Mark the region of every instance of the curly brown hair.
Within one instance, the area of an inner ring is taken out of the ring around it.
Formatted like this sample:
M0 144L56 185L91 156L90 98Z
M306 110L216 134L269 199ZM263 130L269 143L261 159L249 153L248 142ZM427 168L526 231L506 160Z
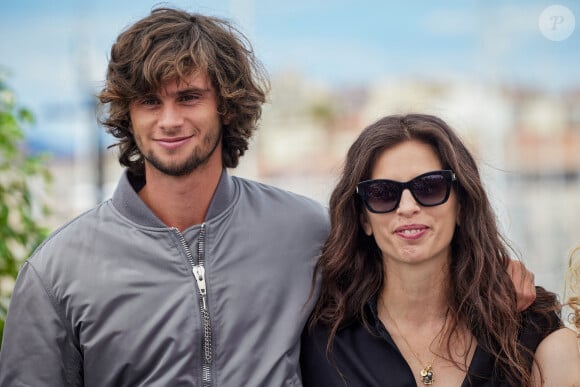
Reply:
M136 99L159 89L166 82L174 79L183 80L197 71L206 72L218 96L218 110L222 117L227 117L228 124L223 126L222 141L222 160L225 167L234 168L238 165L239 159L248 148L249 140L255 131L269 87L269 82L262 65L256 58L250 43L242 33L226 20L170 8L156 8L146 17L138 21L120 34L111 49L105 85L98 97L104 113L100 121L112 135L120 140L114 146L120 147L119 162L135 174L144 174L144 162L131 131L129 111L130 103Z
M375 161L385 150L406 141L417 140L431 146L439 157L443 168L455 171L458 181L454 188L460 209L458 222L462 227L457 227L451 242L450 284L448 301L452 325L448 332L453 332L457 326L466 326L477 339L478 344L498 360L496 369L512 386L531 386L530 353L517 341L521 318L516 311L516 292L507 270L509 259L509 245L499 232L494 214L482 184L475 160L454 131L438 117L419 114L385 116L364 130L349 149L340 179L331 196L329 204L331 223L330 233L317 264L314 282L321 277L321 293L310 319L310 329L317 324L329 325L330 334L326 350L331 351L333 341L338 329L353 319L359 319L368 327L364 311L366 303L381 290L385 281L382 254L373 237L365 234L360 221L364 205L355 190L359 182L370 178ZM554 294L538 288L537 302L533 305L546 314L557 302ZM448 337L447 342L448 355L451 360L451 350Z

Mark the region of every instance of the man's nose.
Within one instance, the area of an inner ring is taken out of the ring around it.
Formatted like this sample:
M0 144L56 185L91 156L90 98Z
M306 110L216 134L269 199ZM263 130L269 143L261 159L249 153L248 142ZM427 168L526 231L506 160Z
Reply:
M180 127L183 122L183 116L181 111L179 107L174 104L168 103L170 104L164 104L162 107L159 120L159 124L162 128L166 129L170 129Z

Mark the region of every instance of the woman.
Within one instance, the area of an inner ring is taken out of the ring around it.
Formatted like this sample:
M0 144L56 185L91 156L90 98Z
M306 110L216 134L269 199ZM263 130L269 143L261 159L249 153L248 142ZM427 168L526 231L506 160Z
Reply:
M413 114L405 116L388 116L365 129L349 150L341 178L330 199L331 230L316 270L322 278L321 294L302 341L301 365L304 386L412 386L416 385L465 386L569 386L580 382L580 359L573 356L569 330L561 330L561 322L553 311L557 305L554 295L538 287L536 302L524 313L517 314L515 290L507 272L509 257L505 242L500 235L473 157L446 123L435 116ZM560 351L569 357L563 360Z

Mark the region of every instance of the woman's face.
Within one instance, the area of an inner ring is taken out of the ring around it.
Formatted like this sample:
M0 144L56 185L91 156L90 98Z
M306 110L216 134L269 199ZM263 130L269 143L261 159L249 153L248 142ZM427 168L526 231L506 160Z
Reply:
M368 236L373 235L387 265L395 264L410 265L418 265L427 263L446 264L450 259L450 245L458 217L459 208L453 188L448 199L445 203L430 207L423 206L416 201L409 190L404 189L399 205L393 211L386 213L373 213L365 209L361 220L364 231ZM442 169L442 164L432 147L426 144L415 140L407 141L385 150L378 158L372 170L371 179L387 179L405 183L421 174Z

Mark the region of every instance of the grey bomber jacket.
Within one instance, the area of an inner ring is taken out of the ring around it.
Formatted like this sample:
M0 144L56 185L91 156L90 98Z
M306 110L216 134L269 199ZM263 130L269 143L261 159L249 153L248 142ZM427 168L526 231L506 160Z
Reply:
M55 231L24 264L19 274L9 308L0 356L0 386L62 387L67 386L108 387L131 386L245 386L301 386L299 366L299 341L301 332L313 304L308 298L314 264L328 232L327 209L313 200L269 186L229 175L224 170L204 223L180 232L163 224L140 199L136 192L145 183L126 172L122 177L113 197Z

